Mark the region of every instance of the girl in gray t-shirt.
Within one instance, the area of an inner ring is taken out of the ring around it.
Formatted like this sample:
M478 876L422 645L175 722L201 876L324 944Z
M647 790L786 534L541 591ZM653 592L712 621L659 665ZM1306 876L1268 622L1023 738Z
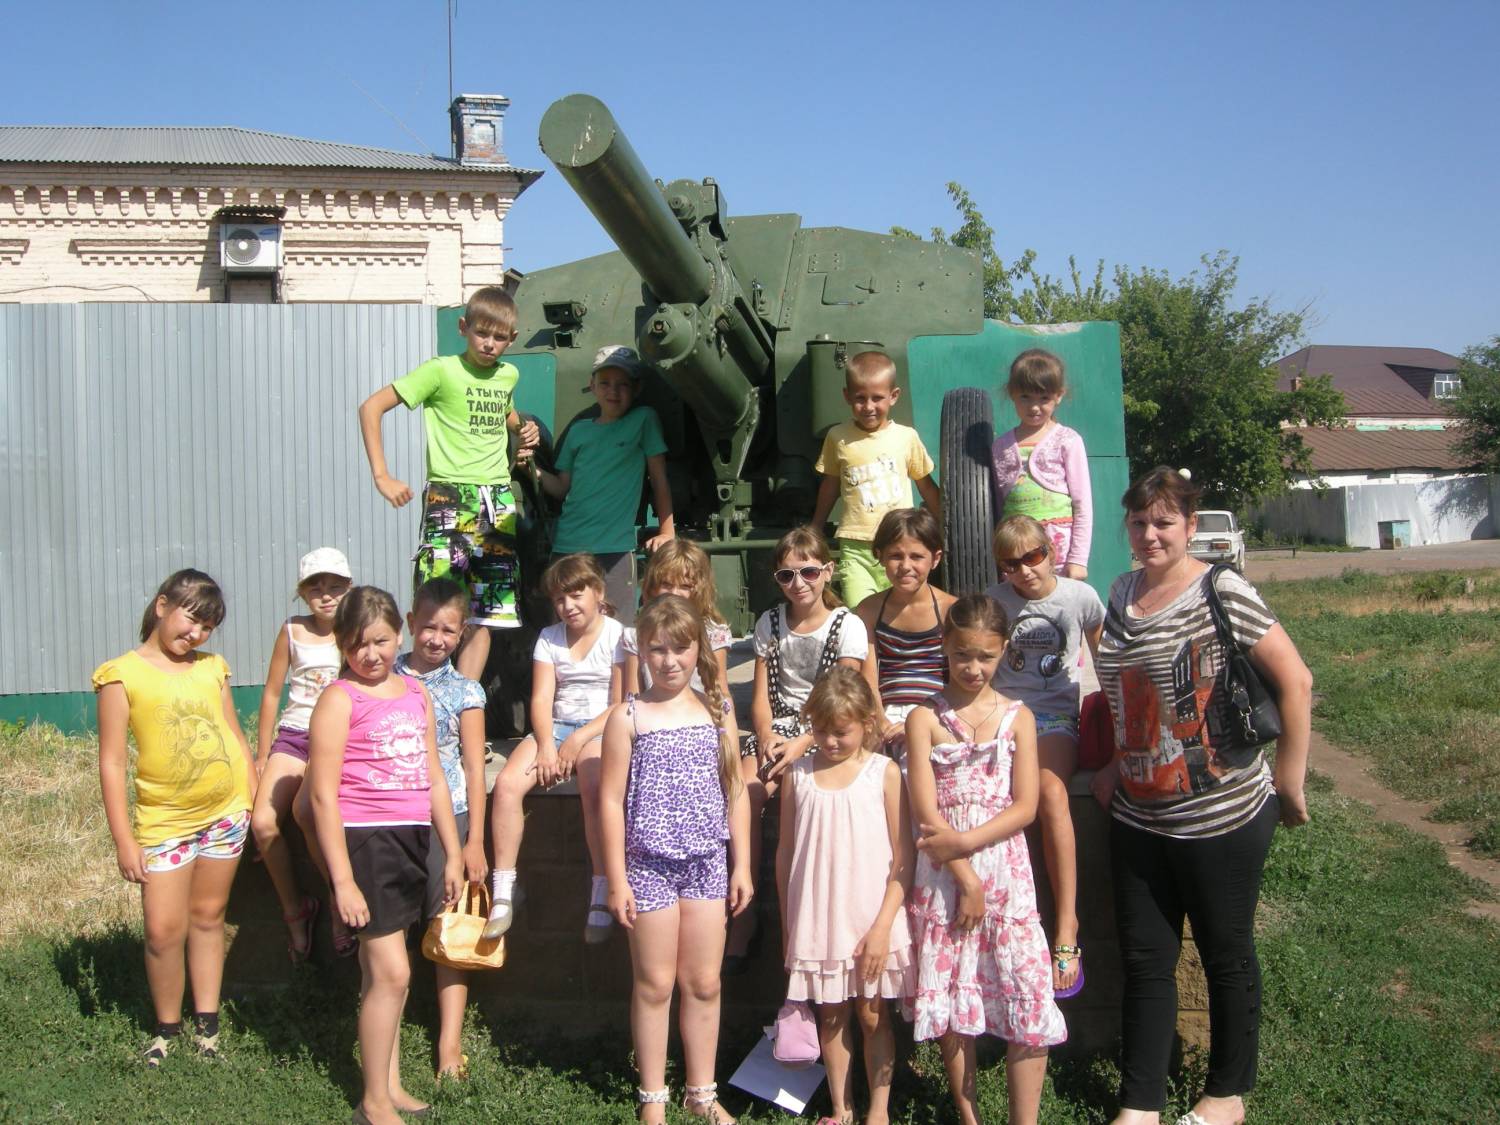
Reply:
M1084 640L1096 654L1104 618L1104 605L1088 584L1054 574L1053 548L1043 526L1030 516L1012 516L999 523L993 541L995 557L1004 580L986 592L1003 606L1010 624L1010 637L995 678L995 687L1009 697L1019 699L1031 709L1036 721L1040 775L1038 814L1045 864L1057 908L1052 946L1054 987L1059 998L1075 995L1083 987L1084 975L1077 931L1075 839L1068 802L1068 783L1076 767L1080 699L1079 656Z

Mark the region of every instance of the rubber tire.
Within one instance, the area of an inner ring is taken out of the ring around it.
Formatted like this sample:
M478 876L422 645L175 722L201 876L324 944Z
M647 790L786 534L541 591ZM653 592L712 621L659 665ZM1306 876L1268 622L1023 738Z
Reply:
M988 394L982 388L964 387L947 392L942 403L940 433L940 468L943 496L945 558L944 575L947 591L956 595L982 592L997 580L992 551L992 537L995 524L990 451L994 440L993 412Z

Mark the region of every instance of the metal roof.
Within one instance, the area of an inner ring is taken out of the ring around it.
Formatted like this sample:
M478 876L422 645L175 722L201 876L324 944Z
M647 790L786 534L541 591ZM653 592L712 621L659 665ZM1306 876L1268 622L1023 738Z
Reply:
M1333 386L1345 396L1348 417L1445 417L1449 412L1444 404L1420 392L1412 382L1431 387L1430 373L1457 371L1458 357L1430 348L1311 345L1276 361L1281 373L1279 388L1288 390L1293 376L1331 374ZM1418 376L1425 372L1429 377L1424 381ZM1402 375L1411 374L1410 381Z
M451 158L315 140L236 127L100 127L78 126L0 126L0 163L329 168L489 174L507 173L531 182L541 173L508 165L463 165Z
M1394 428L1383 430L1300 428L1293 431L1309 446L1313 473L1341 471L1364 472L1414 470L1459 471L1469 467L1468 461L1456 452L1457 433L1450 429L1408 429Z

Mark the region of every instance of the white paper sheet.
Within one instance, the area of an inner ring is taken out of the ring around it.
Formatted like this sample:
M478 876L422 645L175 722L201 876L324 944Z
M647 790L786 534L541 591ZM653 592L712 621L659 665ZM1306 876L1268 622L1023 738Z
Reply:
M825 1068L821 1063L795 1068L781 1064L773 1057L773 1043L768 1030L730 1078L730 1084L793 1114L800 1114L824 1080Z

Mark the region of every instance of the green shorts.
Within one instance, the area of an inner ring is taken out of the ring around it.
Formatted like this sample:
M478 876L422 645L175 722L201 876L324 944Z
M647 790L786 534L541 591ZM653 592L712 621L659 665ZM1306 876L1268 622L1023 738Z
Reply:
M519 582L516 536L518 509L509 484L483 485L430 482L425 486L419 545L414 561L416 586L431 578L447 576L463 584L470 594L470 615L467 622L491 628L518 628L517 597Z
M839 538L836 542L839 554L835 570L835 578L839 594L850 608L857 608L863 599L874 593L889 588L891 584L882 566L875 556L871 542Z

